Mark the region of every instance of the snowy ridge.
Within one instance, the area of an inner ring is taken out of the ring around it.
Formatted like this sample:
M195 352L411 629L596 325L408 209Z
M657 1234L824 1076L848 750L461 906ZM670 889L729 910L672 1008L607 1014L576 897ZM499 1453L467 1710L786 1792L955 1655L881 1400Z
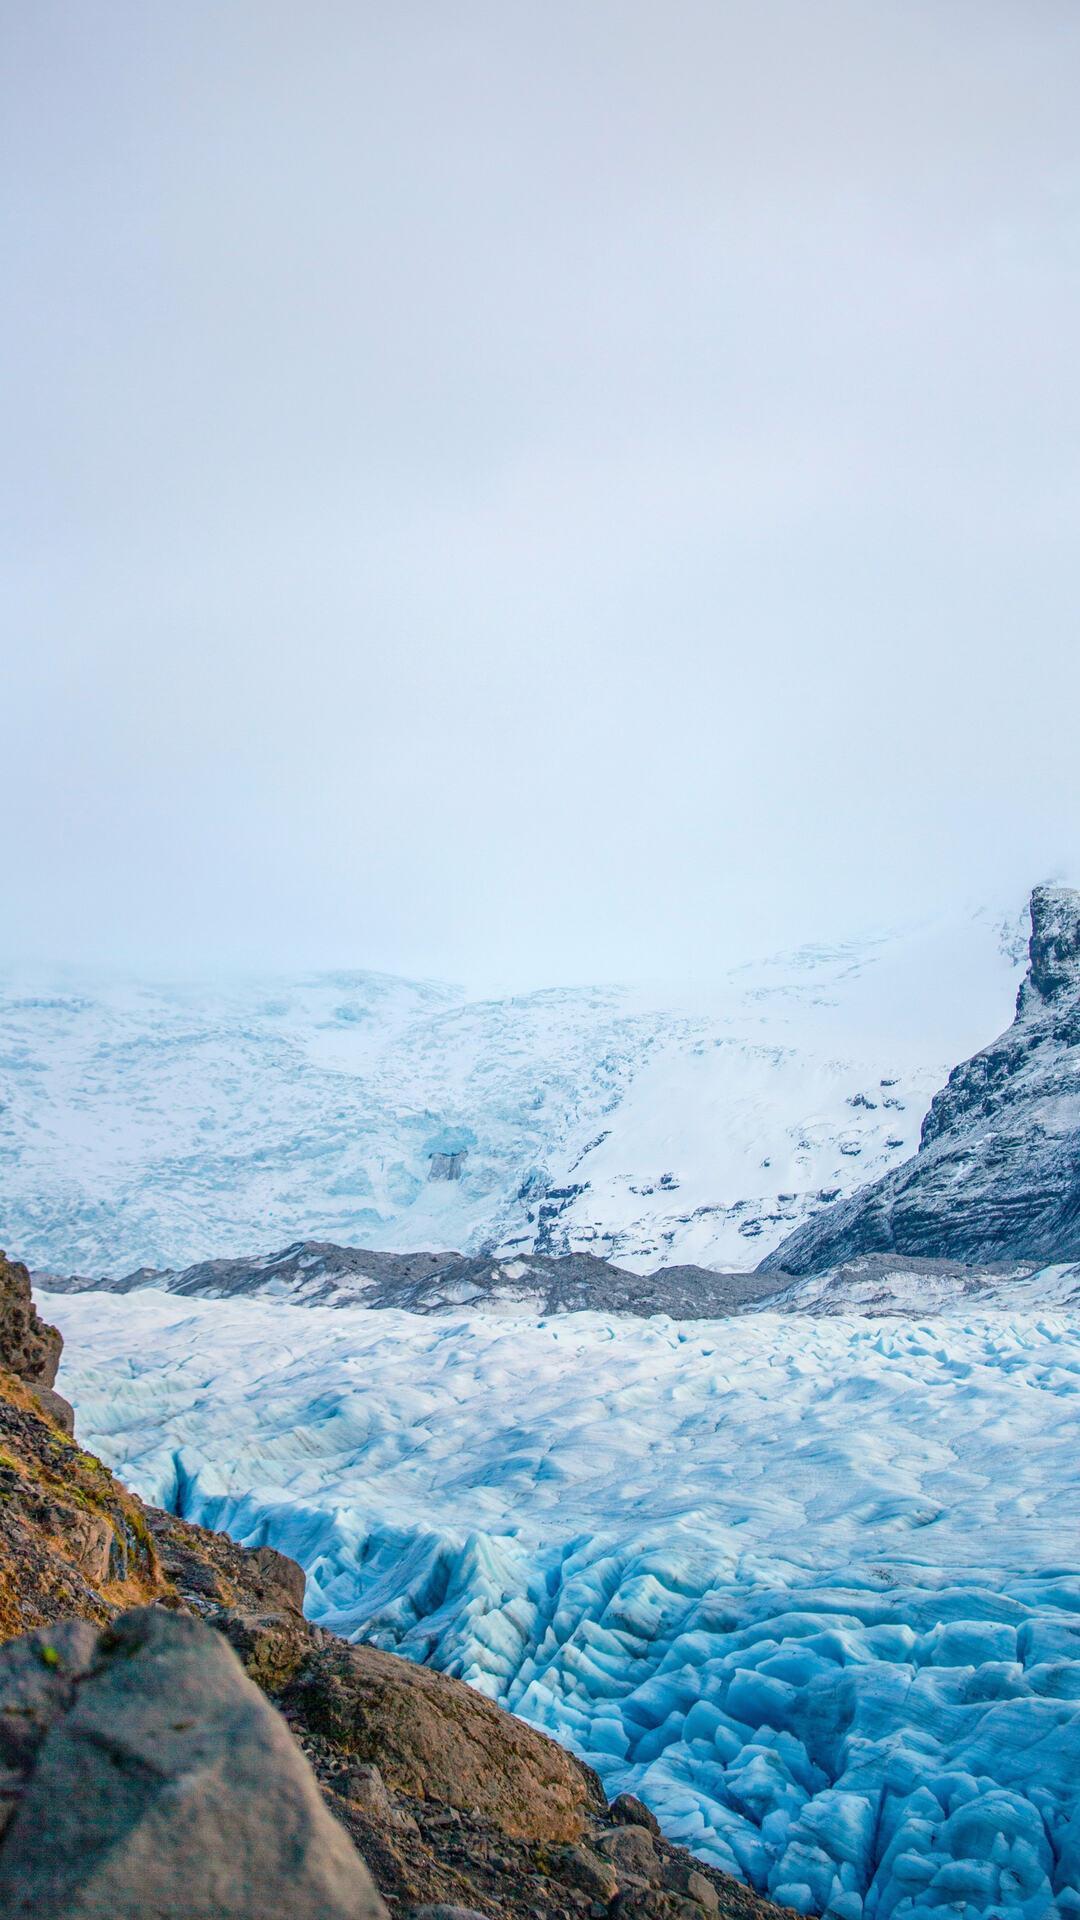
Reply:
M1014 1023L996 1039L953 1069L923 1122L918 1155L800 1226L763 1264L799 1274L814 1273L854 1256L872 1253L948 1256L967 1262L1007 1260L1058 1261L1080 1259L1080 891L1046 885L1032 891L1030 965L1018 992Z
M903 1316L924 1320L932 1316L955 1316L995 1309L1011 1315L1080 1307L1080 1265L1071 1261L1037 1269L1032 1263L976 1266L953 1261L871 1254L788 1284L739 1311L761 1310L829 1317L858 1314L876 1318ZM778 1272L753 1275L758 1286L789 1278Z
M620 988L566 989L471 1004L457 989L366 974L339 974L221 989L8 979L0 984L0 1238L34 1267L92 1275L171 1267L312 1239L385 1250L593 1251L641 1273L677 1263L747 1269L810 1214L899 1163L915 1149L922 1116L951 1063L979 1045L1007 1019L1017 983L1016 926L984 913L882 938L770 959L682 997Z
M688 1265L667 1266L641 1276L588 1253L467 1257L455 1253L399 1255L316 1242L300 1242L273 1255L202 1262L180 1271L142 1269L113 1279L33 1273L36 1288L65 1293L101 1291L125 1294L148 1287L203 1299L260 1298L298 1305L400 1310L425 1315L470 1311L546 1317L589 1310L612 1316L665 1316L674 1320L710 1320L759 1311L818 1315L925 1316L994 1308L1015 1312L1080 1304L1080 1265L1066 1262L1038 1269L1033 1262L1002 1262L986 1265L881 1254L864 1255L805 1279L774 1270L724 1272Z
M261 1297L300 1305L402 1310L426 1315L470 1310L546 1316L589 1309L615 1314L665 1313L676 1319L697 1319L734 1313L777 1291L778 1278L684 1266L666 1267L651 1275L637 1275L588 1253L515 1255L511 1258L423 1252L401 1255L304 1240L273 1255L202 1262L182 1271L143 1269L119 1278L60 1277L38 1270L32 1275L36 1288L69 1293L104 1291L124 1294L150 1286L187 1297L217 1299Z
M41 1302L69 1340L59 1384L76 1405L78 1434L144 1496L256 1544L267 1540L304 1562L313 1618L459 1674L588 1756L611 1790L629 1786L653 1805L671 1836L803 1911L875 1920L948 1906L967 1916L1067 1914L1080 1908L1080 1322L1075 1315L990 1314L918 1323L760 1314L713 1324L612 1320L591 1313L544 1321L303 1309L266 1301L195 1302L149 1289L127 1296L57 1294Z

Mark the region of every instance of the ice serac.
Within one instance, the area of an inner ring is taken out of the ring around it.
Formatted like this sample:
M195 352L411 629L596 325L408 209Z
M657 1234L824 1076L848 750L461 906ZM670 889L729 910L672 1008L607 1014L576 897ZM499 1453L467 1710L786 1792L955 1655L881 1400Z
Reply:
M1006 1260L1069 1261L1080 1258L1080 893L1067 887L1036 887L1031 898L1030 965L1018 993L1014 1023L997 1040L957 1067L931 1104L914 1158L802 1226L762 1262L762 1270L810 1274L869 1253L890 1253L973 1262Z

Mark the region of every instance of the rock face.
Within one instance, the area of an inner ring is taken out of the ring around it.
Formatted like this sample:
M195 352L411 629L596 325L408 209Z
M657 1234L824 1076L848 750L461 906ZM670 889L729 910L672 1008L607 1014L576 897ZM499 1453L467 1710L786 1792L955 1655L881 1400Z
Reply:
M145 1506L71 1438L66 1403L46 1389L29 1386L9 1372L0 1370L0 1639L76 1614L102 1626L118 1611L158 1600L215 1618L224 1610L262 1625L260 1644L265 1662L269 1642L291 1644L302 1618L305 1574L295 1562L271 1548L243 1549L229 1539Z
M61 1423L47 1413L35 1391L9 1372L0 1371L0 1640L73 1613L103 1625L116 1610L138 1606L165 1594L168 1589L141 1504L92 1456L80 1450Z
M388 1787L416 1795L428 1795L455 1809L474 1810L496 1820L503 1833L543 1841L577 1841L587 1816L605 1809L607 1800L596 1777L571 1755L458 1680L370 1647L338 1644L333 1654L324 1653L287 1689L285 1701L301 1713L304 1723L340 1751L365 1762L376 1763Z
M1031 895L1030 967L1018 993L1015 1022L999 1039L953 1070L925 1119L918 1153L898 1169L806 1223L763 1262L759 1272L816 1273L868 1253L892 1253L977 1263L1019 1260L1044 1264L1080 1260L1080 893L1061 887L1039 887Z
M635 1274L591 1253L550 1254L532 1253L515 1258L453 1253L390 1254L308 1240L269 1256L204 1261L182 1271L141 1269L120 1278L38 1276L38 1284L56 1292L107 1291L125 1293L150 1285L183 1295L214 1298L269 1295L292 1304L397 1309L427 1315L491 1306L550 1316L583 1309L646 1316L661 1313L676 1319L725 1317L753 1305L771 1287L749 1272L722 1273L691 1265L667 1267L648 1275Z
M0 1850L0 1912L54 1920L252 1920L385 1920L386 1910L346 1833L331 1817L286 1725L246 1676L223 1638L194 1620L155 1607L124 1615L99 1638L85 1622L15 1641L0 1652L0 1758L8 1769L7 1828Z
M32 1385L51 1390L55 1380L63 1344L60 1332L40 1319L32 1301L30 1273L24 1263L10 1261L0 1250L0 1366Z

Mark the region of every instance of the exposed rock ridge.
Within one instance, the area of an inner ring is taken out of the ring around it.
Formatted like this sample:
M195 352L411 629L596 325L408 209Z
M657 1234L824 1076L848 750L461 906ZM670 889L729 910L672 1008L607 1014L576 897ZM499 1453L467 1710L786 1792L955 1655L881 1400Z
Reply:
M23 1263L9 1260L0 1249L0 1365L30 1385L46 1390L52 1390L58 1368L64 1340L58 1329L43 1322L38 1315L31 1296L31 1275Z
M1062 1262L1080 1259L1080 893L1066 887L1036 887L1031 900L1030 966L1018 993L1015 1021L998 1039L953 1070L924 1120L919 1153L891 1173L806 1223L763 1262L759 1271L805 1275L874 1252L988 1263L1004 1260Z
M585 1309L642 1315L662 1313L676 1319L722 1317L742 1310L770 1289L748 1272L721 1273L689 1264L666 1268L647 1275L635 1274L591 1253L462 1256L459 1252L394 1254L306 1240L274 1254L206 1261L180 1271L143 1269L117 1279L36 1275L37 1284L59 1292L104 1291L126 1293L148 1285L186 1296L214 1298L268 1296L299 1305L393 1309L428 1315L472 1307L532 1311L547 1316Z
M1031 903L1030 967L1018 990L1015 1022L1000 1038L951 1072L947 1085L934 1098L922 1128L920 1145L924 1148L973 1119L990 1119L1011 1102L1018 1079L1038 1052L1042 1091L1076 1092L1078 1064L1067 1057L1070 1049L1080 1046L1080 894L1066 888L1035 888ZM1051 1047L1060 1051L1056 1064L1050 1058Z
M197 1602L258 1612L273 1610L301 1617L304 1587L303 1570L268 1546L252 1551L143 1505L96 1458L79 1447L62 1421L42 1403L39 1392L0 1368L0 1640L74 1614L103 1626L120 1611L153 1602L204 1610Z

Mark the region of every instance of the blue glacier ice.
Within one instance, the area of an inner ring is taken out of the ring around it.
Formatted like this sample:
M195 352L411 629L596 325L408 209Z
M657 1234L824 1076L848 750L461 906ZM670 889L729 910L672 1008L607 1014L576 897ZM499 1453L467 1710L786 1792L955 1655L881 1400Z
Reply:
M271 1542L305 1564L312 1618L458 1675L587 1757L612 1791L628 1787L654 1807L669 1835L784 1903L841 1920L904 1920L943 1908L966 1917L1080 1912L1080 1323L1068 1312L999 1312L922 1321L768 1315L710 1324L568 1315L556 1321L308 1309L257 1301L192 1301L151 1290L132 1295L46 1296L41 1303L69 1339L60 1385L76 1404L79 1435L144 1496L253 1544Z

